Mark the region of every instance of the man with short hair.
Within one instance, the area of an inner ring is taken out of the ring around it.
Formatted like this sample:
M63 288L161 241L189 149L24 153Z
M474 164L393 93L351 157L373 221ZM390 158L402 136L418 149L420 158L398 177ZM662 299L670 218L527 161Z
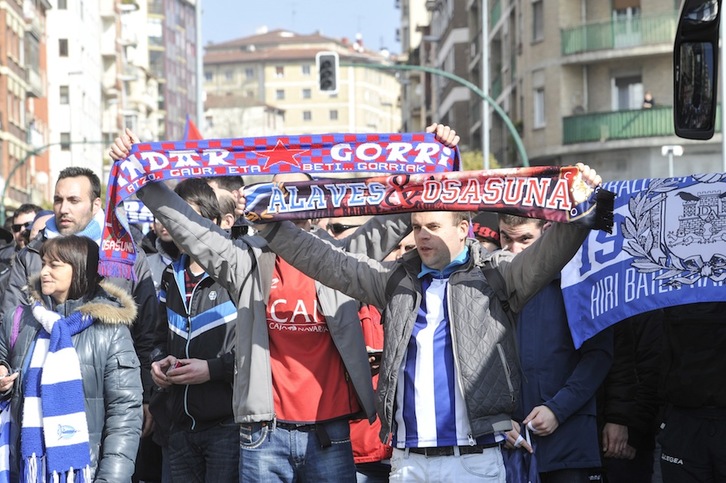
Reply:
M26 204L22 204L15 212L13 216L13 222L11 226L14 237L16 249L14 250L18 251L24 247L29 241L29 236L31 225L35 218L36 214L42 210L40 206L28 203Z
M521 396L514 419L529 427L533 435L538 472L543 483L589 483L591 475L600 475L601 462L596 413L596 395L611 366L613 354L613 330L608 328L585 341L579 349L575 348L569 327L558 275L534 295L518 313L516 330L522 375ZM559 224L507 214L499 214L499 230L502 249L523 257L543 235ZM509 444L520 447L519 427L508 434Z
M468 238L470 223L467 212L421 212L410 215L417 247L397 262L382 262L338 250L286 222L272 224L263 228L261 234L276 253L305 274L364 303L385 308L383 313L385 337L378 390L378 413L382 424L381 439L394 444L390 481L484 481L504 483L506 477L500 448L506 431L511 430L511 417L518 395L519 379L512 327L502 302L496 296L482 268L489 266L501 274L509 306L514 312L522 308L528 299L555 277L580 246L590 230L562 223L550 230L526 252L516 257L500 251L490 254L475 241ZM584 181L591 187L602 181L590 167L578 165Z

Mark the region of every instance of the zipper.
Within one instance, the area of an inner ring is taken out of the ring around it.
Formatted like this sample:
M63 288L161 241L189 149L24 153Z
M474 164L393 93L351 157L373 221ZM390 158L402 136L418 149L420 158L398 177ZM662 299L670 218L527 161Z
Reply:
M500 357L505 373L507 383L510 394L510 398L514 401L515 400L514 395L514 388L511 379L511 369L508 364L505 357L504 350L501 343L497 343L496 347Z

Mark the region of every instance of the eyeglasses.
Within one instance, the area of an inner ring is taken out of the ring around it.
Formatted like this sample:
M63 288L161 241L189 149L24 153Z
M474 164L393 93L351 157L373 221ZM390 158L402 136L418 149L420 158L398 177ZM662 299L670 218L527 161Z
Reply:
M357 228L362 225L349 225L338 223L327 224L327 229L334 235L339 235L348 230L352 228Z
M17 233L24 230L28 229L31 226L32 222L27 222L23 224L13 224L11 227L13 232Z

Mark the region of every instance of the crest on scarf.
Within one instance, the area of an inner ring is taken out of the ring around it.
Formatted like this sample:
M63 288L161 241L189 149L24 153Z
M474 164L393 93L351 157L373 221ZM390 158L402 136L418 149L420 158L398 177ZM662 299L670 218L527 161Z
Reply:
M720 282L726 279L726 251L723 246L726 241L726 175L721 174L693 175L691 183L685 185L672 178L652 180L647 189L630 199L628 205L629 214L620 225L624 239L623 249L634 258L631 265L641 273L663 272L656 276L655 280L667 287L679 288L683 285L692 285L705 278Z

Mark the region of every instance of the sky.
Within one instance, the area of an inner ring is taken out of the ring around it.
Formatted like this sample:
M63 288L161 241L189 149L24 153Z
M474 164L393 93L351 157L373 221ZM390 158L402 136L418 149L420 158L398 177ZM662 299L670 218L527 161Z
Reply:
M202 31L203 45L212 42L216 43L244 37L255 34L259 28L267 26L268 30L285 29L301 34L309 34L317 31L326 36L354 40L357 33L362 34L364 46L374 51L384 47L393 53L400 53L400 43L395 41L395 32L400 25L401 11L395 8L394 0L202 0Z

